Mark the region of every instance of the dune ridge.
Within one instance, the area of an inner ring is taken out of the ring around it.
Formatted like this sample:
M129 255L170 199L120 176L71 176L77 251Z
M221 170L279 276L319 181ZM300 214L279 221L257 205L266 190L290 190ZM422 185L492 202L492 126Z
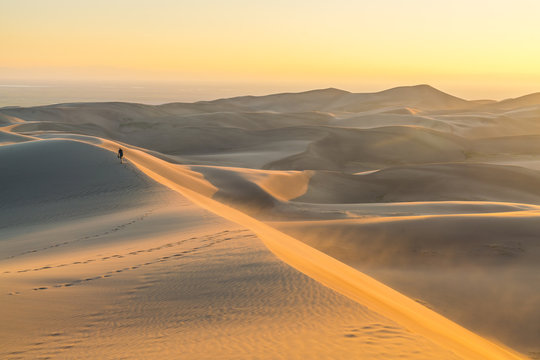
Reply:
M535 140L540 134L537 95L499 102L462 100L425 85L397 88L366 95L331 89L256 97L243 97L196 103L174 103L155 106L124 103L84 103L0 109L0 120L5 124L0 133L0 143L8 147L60 139L107 147L114 152L119 145L128 150L128 158L149 174L182 192L189 192L221 215L237 217L263 234L274 229L276 238L296 244L297 240L349 267L339 274L329 280L323 270L294 256L283 244L263 239L281 258L330 286L342 286L341 291L357 296L355 288L336 280L353 268L477 334L537 358L540 317L538 289L530 285L538 282L538 185L540 181L540 154ZM443 339L427 323L419 331L465 353L459 341ZM320 259L320 264L331 264L300 246L295 251ZM389 298L382 297L388 303L380 308L392 317ZM415 322L401 313L401 322Z
M130 150L130 160L146 174L152 178L187 197L196 203L232 221L245 226L255 232L276 255L294 267L326 285L384 315L389 317L411 329L424 335L435 342L443 344L465 358L492 359L518 359L522 357L514 352L494 344L465 329L356 270L252 218L245 214L204 196L184 186L179 174L173 177L166 175L170 173L169 165L137 150ZM116 151L117 144L104 140L104 147Z
M261 357L304 358L349 357L351 353L360 354L367 359L377 359L390 353L422 360L432 358L459 359L451 351L344 297L281 262L271 254L251 231L209 213L139 172L130 164L120 165L111 153L99 147L97 138L85 143L79 138L48 138L43 140L0 147L0 156L19 155L6 166L22 182L11 189L12 197L1 204L20 204L21 200L38 198L25 209L22 227L3 217L13 208L0 208L6 227L0 226L2 249L11 256L0 259L0 287L3 299L0 356L10 358L60 357L65 358L138 358L183 356L190 358L246 358ZM212 193L212 186L194 180L188 170L169 165L166 174L197 190ZM51 181L39 182L60 173L70 187L57 186L44 192L27 192L33 185L52 186ZM200 341L211 348L201 354ZM147 155L148 166L155 166L155 159ZM104 184L118 181L115 187L103 188ZM34 159L40 166L30 166ZM194 192L204 200L207 196Z

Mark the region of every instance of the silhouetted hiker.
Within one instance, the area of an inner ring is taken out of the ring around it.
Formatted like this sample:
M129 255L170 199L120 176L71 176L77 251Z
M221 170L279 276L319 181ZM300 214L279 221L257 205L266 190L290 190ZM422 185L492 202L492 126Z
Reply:
M118 154L119 155L117 155L121 162L122 164L123 160L123 150L120 148L119 147Z

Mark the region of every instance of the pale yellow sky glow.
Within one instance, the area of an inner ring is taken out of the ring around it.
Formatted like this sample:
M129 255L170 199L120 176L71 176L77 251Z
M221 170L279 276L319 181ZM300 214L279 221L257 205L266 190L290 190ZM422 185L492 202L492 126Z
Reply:
M466 98L500 98L540 91L540 2L535 0L492 1L476 0L432 1L422 0L387 0L373 1L333 0L248 1L244 0L213 1L207 0L107 0L80 1L68 0L0 0L0 83L58 81L130 81L207 82L243 84L238 90L249 93L251 84L257 84L257 90L266 83L268 93L289 88L338 87L353 91L367 91L402 85L427 83Z

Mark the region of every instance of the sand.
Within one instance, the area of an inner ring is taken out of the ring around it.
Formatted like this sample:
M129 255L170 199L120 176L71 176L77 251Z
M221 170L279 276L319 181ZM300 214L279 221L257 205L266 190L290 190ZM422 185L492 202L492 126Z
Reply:
M537 95L500 102L468 102L423 85L369 94L355 94L335 89L155 106L124 103L85 103L0 109L3 126L0 130L0 236L1 356L7 358L214 358L509 359L538 356L540 332L539 223L540 212ZM128 162L121 164L114 154L119 146L124 148Z
M121 165L104 150L79 142L64 140L43 140L3 147L0 152L3 160L16 158L16 162L7 162L11 173L7 181L16 185L5 199L2 215L24 208L24 214L15 213L2 224L3 355L7 358L36 358L49 356L66 358L144 358L185 356L195 358L305 358L345 357L352 353L362 354L366 358L379 358L390 352L416 357L418 351L423 359L442 355L448 359L457 357L424 337L413 334L393 321L337 293L279 261L250 230L212 214L146 177L131 165Z

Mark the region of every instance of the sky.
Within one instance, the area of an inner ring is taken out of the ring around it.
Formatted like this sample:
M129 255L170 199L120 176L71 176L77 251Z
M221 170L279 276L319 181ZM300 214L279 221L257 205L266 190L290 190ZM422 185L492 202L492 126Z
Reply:
M219 96L221 90L228 95L255 94L334 87L356 92L375 91L397 86L427 83L449 93L469 99L491 98L500 99L540 91L540 0L455 0L449 1L429 0L274 0L270 1L244 0L91 0L0 0L0 93L12 86L49 86L61 84L129 84L130 88L196 88L200 98Z

